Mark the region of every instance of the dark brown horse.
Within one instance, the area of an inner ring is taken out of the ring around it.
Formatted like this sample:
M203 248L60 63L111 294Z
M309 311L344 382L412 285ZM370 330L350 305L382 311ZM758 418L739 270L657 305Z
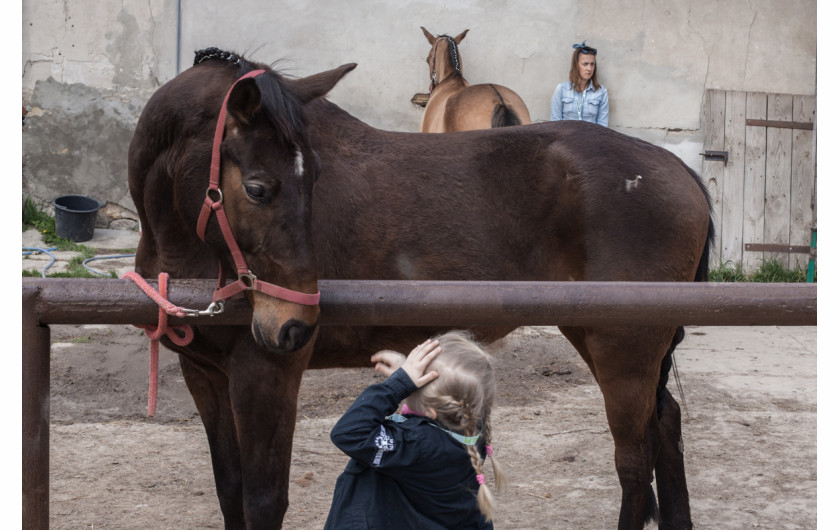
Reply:
M386 132L366 125L322 98L355 64L295 80L229 53L210 48L196 53L196 64L159 89L141 115L129 153L129 185L144 229L137 254L137 272L152 279L162 270L177 278L214 278L221 262L227 276L236 278L234 261L216 217L210 219L204 241L195 232L205 199L222 204L233 236L250 271L260 280L307 294L317 293L317 279L682 281L705 280L712 231L708 198L698 177L667 150L586 122L559 122L460 133L432 134ZM289 468L297 395L303 371L308 368L370 366L370 354L385 348L406 351L436 330L412 328L319 328L319 309L253 290L245 291L254 310L252 327L197 327L194 341L185 348L167 344L178 353L185 378L206 427L218 494L227 528L279 527L286 511ZM641 528L657 507L651 482L655 471L662 527L690 527L690 514L682 452L679 406L665 387L672 352L683 335L681 327L565 327L561 328L589 366L602 391L615 449L615 463L623 493L619 518L620 528ZM217 117L229 88L221 147L221 192L206 192ZM481 341L493 341L512 329L473 329ZM267 72L237 82L241 75L259 68Z
M447 35L434 36L425 29L421 28L431 46L427 59L431 83L429 98L426 103L421 125L421 132L454 132L531 123L529 112L523 100L512 90L504 86L496 84L484 84L470 85L462 75L462 61L458 46L469 30L466 30L454 38Z

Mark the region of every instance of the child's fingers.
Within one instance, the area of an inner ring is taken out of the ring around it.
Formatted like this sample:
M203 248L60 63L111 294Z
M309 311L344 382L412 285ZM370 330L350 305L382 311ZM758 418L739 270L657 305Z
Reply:
M416 386L419 388L433 381L438 378L439 374L435 371L431 371L426 373L417 379Z

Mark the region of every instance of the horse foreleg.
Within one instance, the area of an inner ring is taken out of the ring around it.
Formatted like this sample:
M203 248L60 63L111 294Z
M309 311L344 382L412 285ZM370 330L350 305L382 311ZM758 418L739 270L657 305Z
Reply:
M249 529L280 528L288 506L288 491L293 437L296 419L298 393L303 373L308 363L311 347L293 354L279 356L254 346L248 351L238 350L230 365L230 397L236 425L242 481L242 500L245 522Z
M661 446L655 469L661 519L660 528L686 529L692 527L683 456L681 430L681 414L679 405L667 389L662 389L658 397L661 414L659 421L661 437Z
M226 528L245 528L245 520L242 499L242 480L236 429L228 391L228 377L214 366L199 362L184 355L180 355L181 369L204 425L210 451L217 494Z

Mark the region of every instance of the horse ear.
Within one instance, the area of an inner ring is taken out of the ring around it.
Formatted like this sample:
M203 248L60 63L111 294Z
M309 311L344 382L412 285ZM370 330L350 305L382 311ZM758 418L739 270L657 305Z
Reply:
M253 77L239 81L233 88L228 99L227 110L230 116L243 124L247 124L252 116L259 110L261 103L261 92Z
M433 35L423 27L421 25L421 29L426 37L429 43L429 44L434 45L436 39L434 35Z
M470 29L467 29L453 39L456 44L460 44L460 43L466 35L469 30Z
M357 63L349 63L334 69L316 74L296 80L290 81L291 90L298 98L304 104L312 100L326 95L338 82L343 76L357 67Z

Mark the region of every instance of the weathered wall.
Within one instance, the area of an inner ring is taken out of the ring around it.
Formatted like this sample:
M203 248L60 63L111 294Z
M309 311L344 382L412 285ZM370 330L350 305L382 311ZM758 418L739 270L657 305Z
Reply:
M114 204L133 211L126 175L127 152L137 119L150 94L175 74L176 0L152 0L119 2L35 0L23 0L23 105L25 113L23 136L23 193L45 202L63 194L83 194L111 203L111 218L134 217ZM133 226L132 221L118 221L117 226Z
M194 50L210 46L237 51L263 62L279 61L277 67L291 75L303 76L354 61L360 65L333 90L331 99L362 120L385 129L417 131L422 112L408 102L414 93L428 91L427 44L420 25L439 35L471 30L461 45L465 76L471 83L498 82L521 94L536 121L548 119L550 98L556 84L567 78L573 43L583 40L598 49L599 79L609 89L611 104L610 127L671 149L698 170L703 139L700 121L705 88L815 95L816 88L816 0L629 0L625 1L471 0L456 3L434 0L394 2L383 0L344 2L336 0L309 1L127 0L119 4L89 0L26 0L23 5L23 103L30 110L24 132L23 192L45 199L66 193L86 193L130 208L125 175L125 155L138 114L154 89L175 76L178 60L182 71L191 65Z

